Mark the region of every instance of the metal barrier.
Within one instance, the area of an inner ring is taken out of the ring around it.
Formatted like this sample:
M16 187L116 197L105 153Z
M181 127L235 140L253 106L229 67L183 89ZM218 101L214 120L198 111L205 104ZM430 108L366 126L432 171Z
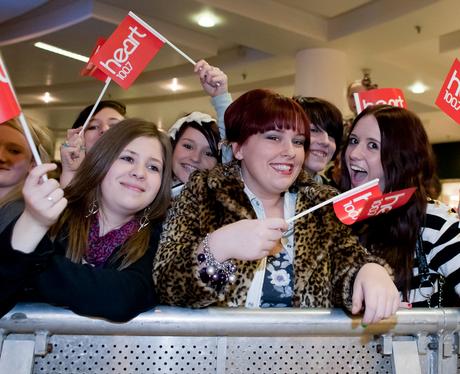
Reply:
M352 318L339 309L270 309L260 310L211 308L196 310L161 306L126 323L112 323L104 320L79 316L70 311L45 304L20 304L0 320L0 374L45 373L281 373L394 373L412 374L457 373L457 357L459 350L460 311L456 308L442 309L423 309L399 311L394 318L363 328L359 318Z

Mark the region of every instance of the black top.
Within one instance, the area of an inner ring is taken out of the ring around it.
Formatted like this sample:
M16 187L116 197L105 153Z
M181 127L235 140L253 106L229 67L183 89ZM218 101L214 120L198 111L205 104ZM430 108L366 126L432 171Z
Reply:
M20 216L24 209L24 201L21 197L21 199L16 200L6 204L0 210L0 232L2 232L12 221L16 219Z
M65 257L66 245L65 241L57 239L54 243L46 235L41 241L34 252L30 254L25 254L12 248L11 243L11 236L15 220L0 235L0 316L4 315L19 301L40 301L67 307L76 313L91 316L100 317L119 322L126 321L157 304L157 298L153 288L152 275L153 260L158 244L161 231L161 223L150 227L151 235L149 248L141 258L121 271L117 270L122 260L110 261L120 248L117 248L102 267L95 268L88 264L75 263Z

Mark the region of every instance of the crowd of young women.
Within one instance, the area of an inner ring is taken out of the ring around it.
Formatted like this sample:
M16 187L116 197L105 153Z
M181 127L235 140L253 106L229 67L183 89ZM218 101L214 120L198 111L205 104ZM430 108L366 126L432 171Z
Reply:
M0 314L6 313L18 300L37 300L68 307L78 313L122 322L159 303L192 307L218 306L275 307L343 307L355 314L363 312L363 323L376 322L395 313L399 307L422 306L432 307L457 305L460 292L460 232L458 216L436 200L438 183L432 150L420 119L409 110L385 106L369 107L354 119L346 144L342 145L340 179L325 175L326 166L338 156L343 134L343 117L334 105L320 98L304 97L289 98L265 89L251 90L232 102L225 73L201 60L194 68L216 109L217 120L197 111L179 119L166 134L149 121L126 118L126 107L115 101L101 102L82 135L80 129L93 106L83 109L61 148L62 172L59 180L43 177L56 167L52 164L34 165L21 129L12 121L0 129L9 133L0 140L0 244ZM329 205L293 222L289 218L349 188L357 187L377 177L384 193L416 186L416 193L405 206L350 227L340 223ZM36 136L33 141L44 146L44 137Z

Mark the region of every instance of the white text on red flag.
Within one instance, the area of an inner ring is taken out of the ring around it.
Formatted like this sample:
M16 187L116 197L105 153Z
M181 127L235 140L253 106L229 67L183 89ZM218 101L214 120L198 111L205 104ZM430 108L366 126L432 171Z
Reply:
M395 88L383 88L381 89L377 89L355 93L354 95L357 111L358 114L366 108L366 107L375 105L384 104L405 108L408 108L402 90Z
M382 195L382 193L377 183L376 184L343 199L338 200L333 203L333 207L336 215L340 221L346 224L350 224L355 223L362 211L368 201L373 199Z
M94 63L101 70L114 80L118 84L126 89L130 86L150 61L161 48L164 42L130 15L127 15L110 37L102 46L98 52L91 58L90 62Z
M460 125L460 62L457 58L453 64L446 78L438 96L435 103L441 110L452 118L456 122Z

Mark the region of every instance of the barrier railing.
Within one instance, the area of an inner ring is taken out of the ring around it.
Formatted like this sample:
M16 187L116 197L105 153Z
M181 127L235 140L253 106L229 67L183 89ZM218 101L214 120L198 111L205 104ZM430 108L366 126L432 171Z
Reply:
M271 309L257 310L226 308L212 308L197 310L162 306L145 313L126 323L113 323L104 320L79 316L68 310L44 304L20 304L0 320L0 373L222 373L397 373L412 374L457 373L457 358L459 350L460 311L455 308L402 310L395 317L364 328L359 318L350 316L338 309Z

